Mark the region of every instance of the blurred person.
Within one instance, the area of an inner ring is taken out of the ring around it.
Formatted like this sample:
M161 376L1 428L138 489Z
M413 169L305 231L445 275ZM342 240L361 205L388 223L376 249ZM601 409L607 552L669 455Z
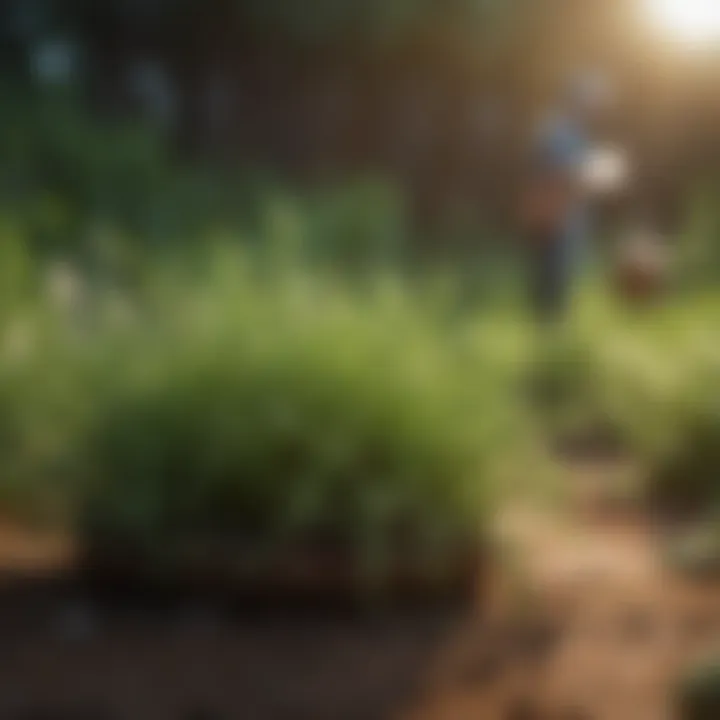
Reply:
M608 151L594 152L591 134L594 119L609 101L608 88L602 77L587 74L573 79L537 132L532 146L527 181L523 193L520 212L527 247L531 305L541 320L554 321L564 318L569 304L573 282L587 249L588 211L593 196L610 190L622 182L625 169L622 155Z

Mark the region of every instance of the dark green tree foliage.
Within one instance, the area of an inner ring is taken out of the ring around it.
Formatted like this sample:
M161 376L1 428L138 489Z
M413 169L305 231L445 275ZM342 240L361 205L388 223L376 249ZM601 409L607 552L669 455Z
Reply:
M421 31L427 27L457 23L459 28L469 23L476 25L484 19L493 5L483 0L397 0L313 0L309 2L297 0L236 0L243 14L263 27L271 26L302 39L325 40L338 36L363 36L373 38L397 38L414 31Z
M101 3L89 0L5 0L0 10L11 26L26 29L32 25L33 30L50 25L74 26L80 29L90 29L87 21L102 17L145 31L168 29L190 22L197 28L214 24L230 22L236 30L278 33L301 42L332 42L339 37L401 37L409 32L446 25L477 30L512 6L530 4L522 1L480 0L208 0L111 0Z

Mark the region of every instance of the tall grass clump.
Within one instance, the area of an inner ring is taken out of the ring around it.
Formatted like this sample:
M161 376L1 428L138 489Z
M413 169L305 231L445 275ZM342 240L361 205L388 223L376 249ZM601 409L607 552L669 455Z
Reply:
M309 543L328 543L354 555L368 568L405 544L428 555L477 539L492 504L498 459L511 441L512 400L497 359L456 329L447 329L432 302L391 277L378 278L372 288L354 289L296 265L280 266L273 272L226 248L200 272L157 275L143 334L115 351L104 394L87 439L92 488L85 516L95 534L129 539L148 549L185 538L221 534L263 551Z

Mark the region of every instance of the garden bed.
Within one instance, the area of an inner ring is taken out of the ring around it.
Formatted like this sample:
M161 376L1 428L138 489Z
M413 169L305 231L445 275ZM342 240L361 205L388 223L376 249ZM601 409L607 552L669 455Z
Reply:
M253 604L291 609L322 609L334 606L361 606L365 604L398 604L403 607L436 604L470 605L481 595L489 561L479 542L462 544L432 561L409 548L389 555L380 566L371 571L361 559L347 548L327 543L307 543L261 552L246 542L224 538L176 542L155 552L107 543L93 543L81 554L79 567L83 578L97 591L129 591L142 594L162 593L189 596L219 597L246 605Z
M464 584L479 568L462 566L452 570L463 584L442 597L463 602L379 605L357 612L345 603L329 604L333 598L349 599L354 586L350 572L338 566L339 557L298 551L290 568L279 561L259 574L255 565L240 560L224 540L222 554L217 544L193 545L192 552L178 553L176 566L161 571L126 554L90 552L75 547L66 537L43 537L14 524L0 527L0 631L4 640L0 673L0 717L15 720L31 718L107 720L155 719L179 720L246 717L256 720L291 718L377 720L394 717L419 703L445 644L471 607L474 589ZM413 589L413 598L427 600L427 585L420 585L404 577L399 587ZM258 593L262 581L265 597Z
M0 716L9 720L39 719L108 720L226 720L243 717L254 720L315 719L378 720L395 717L414 705L458 616L442 611L372 615L323 614L309 615L240 613L219 603L181 602L177 595L172 603L135 603L87 598L82 584L48 576L45 580L3 586L0 590L0 625L3 635L3 662L0 668Z

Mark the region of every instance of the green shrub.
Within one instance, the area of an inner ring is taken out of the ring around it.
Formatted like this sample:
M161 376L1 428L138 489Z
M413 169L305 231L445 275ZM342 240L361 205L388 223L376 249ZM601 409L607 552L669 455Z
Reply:
M367 275L379 267L397 263L408 248L408 225L402 194L389 183L367 179L312 190L295 188L250 168L235 172L185 165L172 158L163 140L143 124L95 119L72 94L22 91L0 86L0 152L5 160L0 168L0 214L22 228L30 247L42 257L70 256L95 276L116 273L117 267L108 267L107 238L114 235L123 255L123 274L128 272L129 257L136 266L138 253L145 260L151 255L171 258L180 252L202 254L209 237L216 236L254 247L261 252L291 245L297 257L348 275Z
M548 352L532 366L555 402L542 417L553 429L604 428L645 465L650 496L671 507L690 504L700 506L720 500L720 413L718 403L720 395L720 359L716 321L718 308L716 295L676 297L671 303L636 313L619 313L598 296L594 310L586 307L559 338L548 343Z
M431 305L410 294L396 280L379 281L373 291L348 291L327 278L296 269L260 274L255 266L224 254L200 281L168 279L156 293L152 327L114 354L107 387L88 438L93 484L85 520L98 532L129 537L148 546L191 533L226 532L265 546L296 542L320 532L365 559L383 556L403 534L421 552L477 536L490 505L498 457L511 438L512 401L499 364L466 338L443 329Z
M716 450L720 433L720 416L718 412L720 356L717 351L717 299L697 296L676 301L616 333L614 345L605 354L605 406L631 449L646 463L650 494L670 507L690 504L702 506L720 499L720 456Z
M651 490L653 497L664 505L674 509L712 509L720 506L720 384L717 372L713 375L700 373L692 382L683 395L674 402L671 435L667 445L650 454Z
M85 226L100 218L140 232L147 223L150 210L171 179L169 158L162 142L147 129L130 123L104 123L94 120L73 95L58 93L34 93L4 86L0 91L0 146L4 159L0 174L0 200L8 211L22 218L31 231L37 247L58 251L82 244Z

